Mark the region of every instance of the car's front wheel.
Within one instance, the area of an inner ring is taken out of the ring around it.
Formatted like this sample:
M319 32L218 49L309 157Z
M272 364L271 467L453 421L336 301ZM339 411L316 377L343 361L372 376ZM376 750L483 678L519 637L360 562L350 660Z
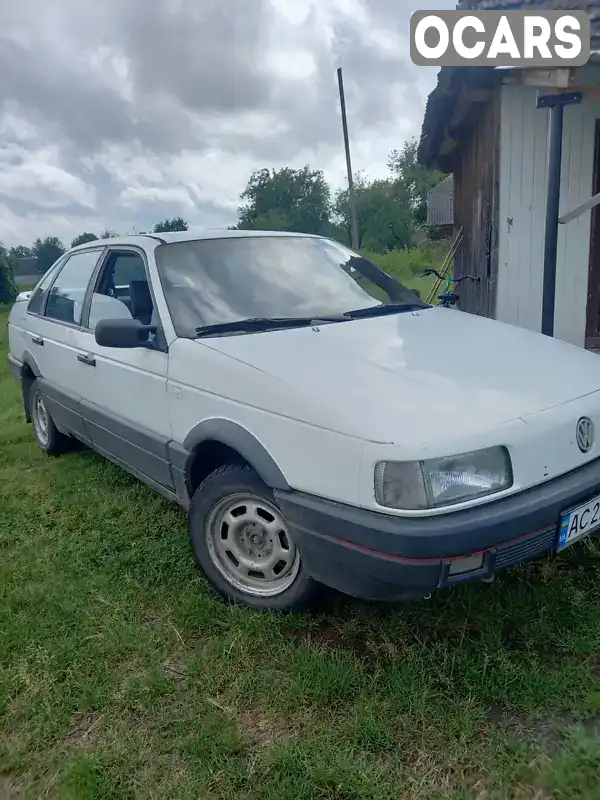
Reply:
M299 610L307 607L316 596L319 586L304 570L300 553L289 532L287 524L270 490L249 466L231 464L219 468L206 478L194 494L189 513L189 532L192 549L198 565L218 592L234 601L261 610Z
M48 410L45 399L40 390L37 380L32 383L29 395L29 410L36 440L41 450L50 455L56 455L64 452L70 448L73 441L58 430Z

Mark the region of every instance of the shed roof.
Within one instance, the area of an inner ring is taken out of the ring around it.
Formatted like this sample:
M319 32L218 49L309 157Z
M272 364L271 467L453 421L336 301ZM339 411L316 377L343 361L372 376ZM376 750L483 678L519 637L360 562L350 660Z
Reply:
M427 100L418 153L418 161L425 166L437 168L447 172L452 170L452 152L468 122L468 118L477 100L484 99L483 90L490 90L499 79L499 71L489 67L446 67L439 70L437 85ZM457 10L531 10L535 9L556 10L583 10L589 13L591 24L591 46L593 51L600 50L600 0L457 0Z
M448 67L440 70L436 87L427 100L425 114L418 151L418 161L425 166L435 168L445 172L452 172L454 151L469 126L470 120L477 103L488 98L495 84L500 78L500 73L491 67Z

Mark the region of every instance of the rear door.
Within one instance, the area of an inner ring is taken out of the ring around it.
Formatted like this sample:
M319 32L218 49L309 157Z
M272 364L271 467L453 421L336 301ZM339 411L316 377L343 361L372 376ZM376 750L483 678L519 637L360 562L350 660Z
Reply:
M52 276L52 280L47 287L40 285L30 300L26 317L26 338L29 349L41 376L39 381L51 415L59 428L75 435L85 441L89 441L89 436L81 416L81 364L77 358L81 350L82 318L91 280L104 246L72 253Z
M115 246L108 248L96 278L81 344L82 408L94 448L107 457L128 468L142 477L172 490L173 484L167 453L167 444L172 438L167 402L167 350L160 332L152 346L127 349L101 347L96 343L94 333L96 324L102 319L136 317L146 324L160 324L150 284L144 251L134 247Z
M10 353L21 362L25 360L29 363L34 362L38 365L44 355L39 349L39 341L35 344L32 338L36 335L33 330L35 326L35 319L43 309L47 292L59 270L67 259L64 255L48 270L29 294L29 299L15 305L11 311L8 328Z

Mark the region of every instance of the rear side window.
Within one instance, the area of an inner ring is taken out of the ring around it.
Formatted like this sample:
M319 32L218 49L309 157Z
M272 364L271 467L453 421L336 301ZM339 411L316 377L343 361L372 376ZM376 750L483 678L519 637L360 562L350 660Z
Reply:
M66 262L60 271L49 292L44 316L53 319L72 324L80 325L85 295L101 251L97 250L89 250L73 254Z
M59 270L62 263L64 263L62 258L48 270L36 287L29 301L27 308L28 313L40 314L43 308L48 288Z

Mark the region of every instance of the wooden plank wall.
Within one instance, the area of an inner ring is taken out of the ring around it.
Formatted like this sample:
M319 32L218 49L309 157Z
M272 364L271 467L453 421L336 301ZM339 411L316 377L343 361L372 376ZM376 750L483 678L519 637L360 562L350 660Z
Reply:
M471 274L480 278L479 285L465 282L457 289L462 310L483 316L494 317L497 278L498 254L498 170L499 166L500 100L498 91L486 101L478 104L472 128L462 144L454 171L454 212L456 229L464 228L464 239L455 260L454 272L456 276Z

